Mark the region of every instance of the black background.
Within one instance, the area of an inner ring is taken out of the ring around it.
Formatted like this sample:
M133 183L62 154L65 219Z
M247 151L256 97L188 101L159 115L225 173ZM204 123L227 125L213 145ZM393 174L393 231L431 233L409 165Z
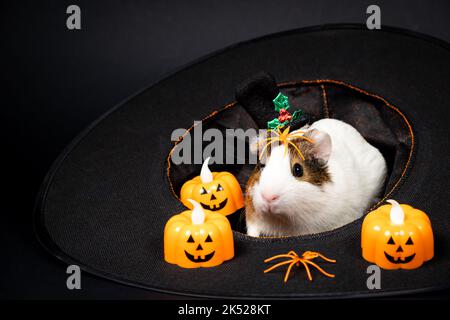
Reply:
M307 26L332 23L366 23L368 1L153 1L35 1L1 5L2 63L1 75L3 84L1 104L3 149L3 193L0 215L0 298L67 298L71 299L108 298L172 298L176 297L125 286L82 273L82 290L67 290L66 285L66 265L50 255L40 246L33 232L32 211L36 194L45 175L52 163L65 146L85 127L106 111L127 97L182 66L205 55L235 43L272 33ZM450 42L450 3L443 1L376 1L382 12L382 24L414 30ZM81 7L82 30L71 31L66 28L66 7L74 3ZM415 297L438 297L449 292L419 295Z

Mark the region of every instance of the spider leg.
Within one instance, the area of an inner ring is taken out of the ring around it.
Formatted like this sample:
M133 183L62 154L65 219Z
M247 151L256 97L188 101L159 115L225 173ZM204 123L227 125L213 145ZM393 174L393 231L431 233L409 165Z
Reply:
M265 132L270 133L274 133L278 135L280 134L276 131L278 130L269 129Z
M324 260L328 262L335 263L336 263L336 260L328 258L321 254L318 254L318 256L322 258Z
M320 267L316 264L315 263L308 260L306 260L303 262L310 264L316 268L325 275L331 278L334 278L335 276L335 275L328 273L325 271Z
M300 133L291 134L290 133L289 138L299 138L307 141L311 143L314 143L315 141L307 137L306 138L303 134L306 132L298 132Z
M297 261L294 260L289 266L287 270L284 278L284 282L286 283L288 279L291 269L296 263Z
M263 154L264 156L264 152L265 152L267 147L271 144L277 141L279 141L281 140L277 137L273 138L271 138L269 142L268 141L262 150L260 154L260 159L261 161Z
M297 146L292 142L288 140L287 140L289 145L293 146L300 156L303 161L305 160L304 156L303 155Z
M291 258L292 260L293 256L292 255L286 254L279 254L281 255L277 255L266 259L263 261L266 262L266 263L279 258Z
M304 259L299 259L298 261L302 263L304 266L307 272L308 277L309 281L312 281L312 277L310 271L310 270L307 264L304 262L307 262L302 260Z
M265 270L264 269L264 273L265 273L269 272L278 267L284 265L288 264L292 262L292 258L291 260L284 261L274 265L271 267Z

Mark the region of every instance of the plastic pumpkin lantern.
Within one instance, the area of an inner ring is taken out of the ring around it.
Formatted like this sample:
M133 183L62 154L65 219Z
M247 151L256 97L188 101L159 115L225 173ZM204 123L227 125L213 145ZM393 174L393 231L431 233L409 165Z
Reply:
M230 224L227 218L223 215L219 213L209 212L203 209L201 205L190 199L188 200L194 206L192 211L188 210L181 213L170 218L165 227L164 236L164 255L167 262L178 265L184 268L212 267L219 265L224 261L231 259L234 255L234 245L233 236Z
M430 221L427 215L423 212L408 205L400 204L394 200L387 200L391 205L384 205L369 213L364 220L362 228L361 242L363 258L370 262L372 262L385 269L414 269L420 267L426 261L430 260L434 254L434 245L433 234Z
M228 215L233 213L244 206L244 202L242 190L236 178L230 172L211 172L208 166L209 156L203 163L200 175L188 181L182 186L180 196L182 203L187 207L192 209L192 205L187 199L192 199L200 203L204 209L223 214L224 215Z

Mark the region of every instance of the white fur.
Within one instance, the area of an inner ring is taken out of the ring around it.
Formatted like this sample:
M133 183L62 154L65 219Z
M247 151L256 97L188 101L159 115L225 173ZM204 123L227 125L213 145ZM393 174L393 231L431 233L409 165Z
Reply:
M304 181L300 181L292 175L290 164L289 153L285 154L283 144L273 148L259 179L249 191L256 212L251 219L247 219L247 233L252 236L266 235L279 236L297 235L317 233L337 228L359 218L375 196L379 193L385 179L387 170L385 160L379 151L365 140L355 128L341 121L334 119L322 119L312 124L307 130L317 129L321 134L326 133L331 137L331 152L327 164L332 181L324 184L320 187ZM267 215L282 215L290 221L288 225L270 223L267 219ZM279 195L278 199L270 204L262 198L262 192Z

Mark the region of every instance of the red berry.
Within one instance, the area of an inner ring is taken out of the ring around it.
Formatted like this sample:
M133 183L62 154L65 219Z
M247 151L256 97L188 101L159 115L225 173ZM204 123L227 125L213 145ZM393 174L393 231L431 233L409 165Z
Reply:
M286 121L290 121L292 119L292 115L285 109L280 109L279 113L280 113L278 120L282 123Z

